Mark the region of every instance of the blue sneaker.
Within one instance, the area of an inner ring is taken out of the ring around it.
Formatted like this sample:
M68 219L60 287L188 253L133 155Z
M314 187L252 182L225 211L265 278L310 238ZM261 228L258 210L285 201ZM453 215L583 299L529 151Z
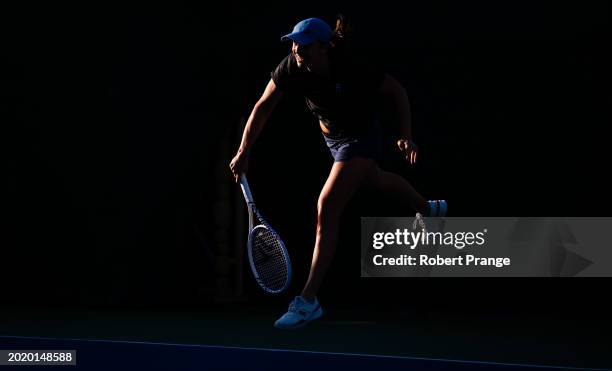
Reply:
M447 210L447 204L446 200L431 200L427 202L429 206L427 212L425 216L430 217L442 217L446 216Z
M274 327L281 329L294 329L299 328L316 319L320 318L323 313L322 309L317 299L315 298L314 302L310 303L300 296L296 296L294 300L290 303L288 312L275 322Z

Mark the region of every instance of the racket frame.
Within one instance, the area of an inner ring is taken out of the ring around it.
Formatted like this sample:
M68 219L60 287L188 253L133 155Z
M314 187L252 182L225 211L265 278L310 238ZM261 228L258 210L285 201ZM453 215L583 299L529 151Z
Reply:
M279 294L286 290L291 282L292 274L292 268L288 252L283 241L275 230L266 222L257 209L247 180L245 175L243 173L240 177L240 185L247 204L249 216L249 231L247 243L247 251L251 270L257 283L266 293L273 294ZM256 227L259 227L262 226L274 234L281 246L281 250L285 259L287 267L287 278L282 288L275 290L271 289L265 285L259 275L255 266L252 250L252 242L253 234L256 230ZM254 223L257 219L258 224Z

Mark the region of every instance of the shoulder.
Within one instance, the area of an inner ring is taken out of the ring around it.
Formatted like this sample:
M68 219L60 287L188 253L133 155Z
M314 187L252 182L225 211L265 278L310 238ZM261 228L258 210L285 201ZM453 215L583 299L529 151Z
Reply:
M296 61L294 56L293 53L289 53L286 57L283 58L276 68L279 72L284 72L290 74L295 74L299 72L299 68Z
M294 57L292 53L289 53L275 68L271 74L272 79L277 86L282 89L286 89L290 87L295 85L296 81L299 81L296 79L300 74L300 70Z

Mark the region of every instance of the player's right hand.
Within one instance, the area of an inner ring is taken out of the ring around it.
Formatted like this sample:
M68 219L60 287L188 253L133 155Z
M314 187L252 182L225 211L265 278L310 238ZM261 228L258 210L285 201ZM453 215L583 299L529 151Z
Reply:
M248 169L248 154L239 151L234 157L230 163L230 168L233 175L237 184L239 181L240 175L246 173Z

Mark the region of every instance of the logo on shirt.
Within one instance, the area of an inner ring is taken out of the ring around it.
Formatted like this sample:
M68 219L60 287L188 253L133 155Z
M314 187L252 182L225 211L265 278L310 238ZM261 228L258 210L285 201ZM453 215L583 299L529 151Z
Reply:
M336 83L336 89L335 87L336 93L336 94L340 94L342 91L342 84L340 83Z

